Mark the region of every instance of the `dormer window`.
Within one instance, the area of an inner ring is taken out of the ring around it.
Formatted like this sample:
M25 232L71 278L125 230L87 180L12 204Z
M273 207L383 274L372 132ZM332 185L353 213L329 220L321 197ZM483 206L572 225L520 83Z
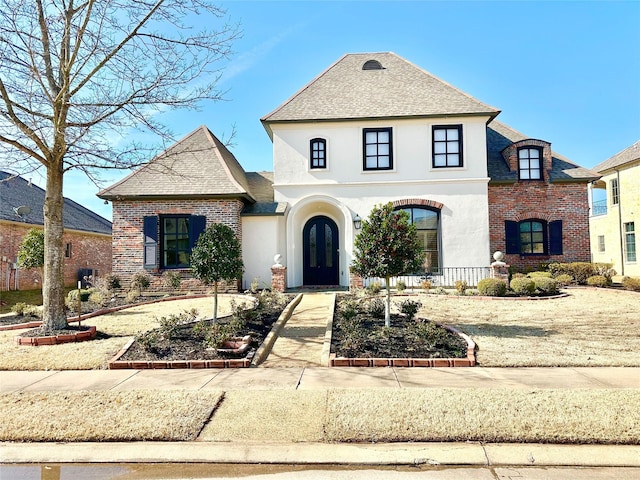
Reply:
M322 169L326 168L326 163L327 159L326 154L326 140L322 138L315 138L310 141L310 169Z
M362 70L383 70L384 68L379 61L375 60L369 60L364 63Z
M518 156L519 176L520 180L542 180L542 152L540 148L532 147L518 149Z

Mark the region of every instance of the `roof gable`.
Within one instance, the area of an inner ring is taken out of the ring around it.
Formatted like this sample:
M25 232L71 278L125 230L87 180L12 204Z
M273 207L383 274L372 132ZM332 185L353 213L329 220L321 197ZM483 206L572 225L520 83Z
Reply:
M629 147L603 162L593 167L593 170L602 173L608 170L628 164L632 162L640 160L640 140Z
M98 193L98 197L108 199L140 197L202 197L229 196L245 198L253 202L245 172L233 155L215 135L205 126L201 126L173 145L149 162L120 181Z
M45 190L18 176L14 176L5 172L0 172L0 220L10 221L39 226L44 225L43 208L45 197ZM111 235L111 222L92 211L67 198L64 198L63 215L63 224L66 229ZM28 206L29 213L21 216L15 211L21 206Z
M269 131L269 122L279 122L356 119L363 118L404 117L454 115L487 115L493 117L498 114L498 110L481 102L393 53L376 53L347 54L340 59L272 112L261 119ZM383 68L370 68L377 61Z

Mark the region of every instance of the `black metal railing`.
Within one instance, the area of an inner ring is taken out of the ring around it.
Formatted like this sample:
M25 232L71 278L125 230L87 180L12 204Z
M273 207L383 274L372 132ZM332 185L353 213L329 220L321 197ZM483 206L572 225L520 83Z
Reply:
M607 215L607 201L606 199L604 200L596 201L592 202L591 216Z
M435 272L430 272L394 277L389 280L393 289L398 281L404 281L406 288L420 288L421 284L426 280L430 281L433 287L454 288L457 280L466 281L469 288L476 287L480 280L490 277L491 273L491 267L444 267ZM385 280L377 277L364 278L364 286L366 287L376 282L385 288Z

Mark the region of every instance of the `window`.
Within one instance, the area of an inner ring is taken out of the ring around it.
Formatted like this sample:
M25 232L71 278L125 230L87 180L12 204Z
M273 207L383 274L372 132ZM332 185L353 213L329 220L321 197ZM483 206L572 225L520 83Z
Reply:
M440 245L439 234L439 211L418 207L399 208L409 214L411 223L416 226L417 232L423 246L423 250L426 255L424 267L424 271L434 273L439 272L440 268L439 243Z
M392 143L392 128L378 128L374 129L363 129L363 144L364 170L389 170L393 169Z
M598 238L598 251L601 252L605 252L605 236L603 235L599 235Z
M432 130L432 142L433 158L432 163L434 168L449 167L460 167L463 165L462 160L462 125L456 126L434 126Z
M611 204L614 205L618 205L619 203L619 187L618 180L619 179L615 178L610 181L611 193Z
M506 254L532 255L562 255L562 220L548 222L537 219L527 219L519 222L511 221L505 221L505 230Z
M314 169L319 168L326 168L326 140L321 138L315 138L310 141L310 168Z
M72 252L72 247L71 243L66 243L65 246L65 258L71 258Z
M203 216L187 215L163 215L159 216L146 216L143 221L144 237L144 268L148 269L167 268L186 268L190 266L190 258L191 252L200 234L205 228L207 219Z
M542 179L541 159L542 155L541 149L537 148L533 148L522 148L518 150L519 178L522 180L538 180Z
M629 222L624 224L625 244L625 260L628 262L637 262L636 250L635 227L634 222Z

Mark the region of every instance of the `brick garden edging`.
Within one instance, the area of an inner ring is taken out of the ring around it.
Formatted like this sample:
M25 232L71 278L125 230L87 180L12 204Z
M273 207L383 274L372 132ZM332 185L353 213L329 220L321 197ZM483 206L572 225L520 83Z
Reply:
M97 336L97 330L95 326L91 326L86 330L77 332L77 333L35 337L23 337L19 336L15 337L17 344L25 346L35 346L54 345L68 343L80 342L92 340Z
M335 353L331 353L329 366L334 367L472 367L476 365L475 352L476 344L469 336L448 325L442 325L438 324L449 331L456 334L465 340L467 344L467 354L466 358L354 358L336 357Z

